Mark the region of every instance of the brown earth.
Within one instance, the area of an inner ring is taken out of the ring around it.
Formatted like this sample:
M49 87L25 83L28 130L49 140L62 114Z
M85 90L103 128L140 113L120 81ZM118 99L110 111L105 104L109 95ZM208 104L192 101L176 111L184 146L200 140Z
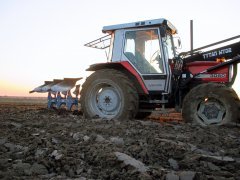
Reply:
M205 128L189 124L183 123L179 114L173 114L177 121L165 121L171 119L165 115L159 120L155 115L154 121L148 120L138 120L126 121L95 119L86 120L81 115L63 110L59 111L46 109L46 100L42 99L0 98L0 179L114 179L179 179L183 180L192 179L240 179L240 127L211 127Z

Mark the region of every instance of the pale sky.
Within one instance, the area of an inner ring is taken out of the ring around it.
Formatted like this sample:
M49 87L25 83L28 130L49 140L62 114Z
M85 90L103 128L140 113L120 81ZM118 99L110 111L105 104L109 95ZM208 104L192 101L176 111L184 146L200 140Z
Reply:
M100 50L88 48L82 45L103 35L101 31L103 26L151 19L166 18L177 28L182 41L183 51L189 50L190 39L189 36L189 22L192 18L194 22L194 48L202 46L234 36L240 35L239 14L240 0L203 0L199 1L187 0L149 0L145 1L133 0L110 1L110 0L48 0L0 0L0 96L6 95L17 96L29 96L28 91L42 84L46 80L51 80L55 78L74 77L79 77L86 76L85 70L90 64L106 61L104 52ZM234 86L240 91L239 75Z

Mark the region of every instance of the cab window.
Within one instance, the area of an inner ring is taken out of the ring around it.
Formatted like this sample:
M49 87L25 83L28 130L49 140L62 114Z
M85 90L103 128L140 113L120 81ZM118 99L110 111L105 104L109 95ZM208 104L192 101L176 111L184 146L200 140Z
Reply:
M124 53L125 55L128 59L136 68L141 74L149 74L164 73L162 57L161 56L158 29L151 29L147 30L125 31L125 44Z

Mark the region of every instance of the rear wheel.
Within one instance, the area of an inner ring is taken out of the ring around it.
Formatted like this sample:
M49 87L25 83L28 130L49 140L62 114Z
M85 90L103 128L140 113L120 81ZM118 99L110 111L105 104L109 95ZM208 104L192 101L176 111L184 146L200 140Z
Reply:
M202 84L197 86L190 91L186 96L183 103L183 107L182 112L183 118L186 122L190 122L197 123L203 126L212 125L222 125L230 123L239 121L240 113L239 108L240 110L240 103L239 99L237 95L233 89L229 88L222 84L212 83Z
M120 119L130 119L134 118L137 112L138 108L138 95L136 89L132 84L128 77L122 73L116 70L108 69L103 69L105 70L100 70L93 73L85 82L82 87L80 101L83 112L86 118L98 117L102 118L113 119L111 118Z

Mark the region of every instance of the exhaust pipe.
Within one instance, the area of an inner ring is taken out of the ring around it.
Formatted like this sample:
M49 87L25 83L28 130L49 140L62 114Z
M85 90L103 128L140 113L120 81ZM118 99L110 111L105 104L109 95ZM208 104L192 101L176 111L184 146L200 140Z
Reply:
M191 47L190 51L191 53L189 54L193 55L193 20L190 20L190 47Z

